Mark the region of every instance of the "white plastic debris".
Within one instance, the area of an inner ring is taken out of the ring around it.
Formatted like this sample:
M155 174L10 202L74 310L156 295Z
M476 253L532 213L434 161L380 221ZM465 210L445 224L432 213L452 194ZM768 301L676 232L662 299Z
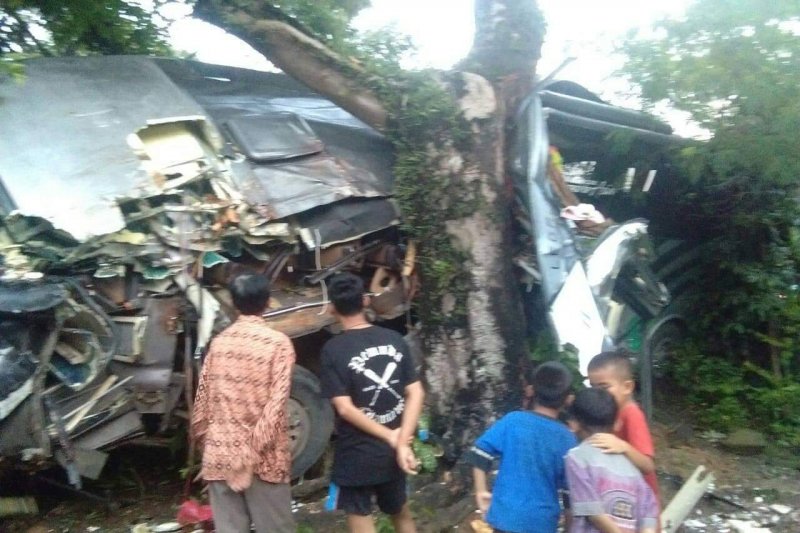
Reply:
M730 519L732 520L728 520L728 524L732 527L735 532L740 533L771 533L771 529L760 527L759 524L753 521L748 521L736 520Z
M165 533L169 532L180 531L181 527L180 523L174 522L166 522L168 523L163 523L156 526L152 529L156 533Z
M754 503L762 503L764 502L764 498L760 496L756 496L754 499Z
M706 528L707 526L705 523L699 520L693 519L689 519L691 520L686 520L683 524L684 527L692 528L697 529Z
M771 506L770 504L770 509L782 515L786 515L792 511L792 508L788 506L780 504L772 504Z
M710 430L703 432L699 435L702 439L707 440L711 442L718 442L724 439L728 435L717 431Z
M97 526L87 526L87 528L86 529L88 533L93 533L99 531L101 528Z

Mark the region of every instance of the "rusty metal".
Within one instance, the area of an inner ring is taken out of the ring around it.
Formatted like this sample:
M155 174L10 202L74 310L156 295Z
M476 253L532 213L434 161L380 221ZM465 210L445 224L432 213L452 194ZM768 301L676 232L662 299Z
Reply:
M381 241L374 241L364 245L331 264L331 265L311 275L305 276L304 281L310 285L315 285L327 278L339 272L345 267L351 264L355 261L362 258L371 251L377 248L382 244Z
M87 449L102 449L110 445L116 444L127 438L131 438L143 433L143 427L140 414L135 411L130 411L125 414L106 423L85 435L74 440L74 446Z

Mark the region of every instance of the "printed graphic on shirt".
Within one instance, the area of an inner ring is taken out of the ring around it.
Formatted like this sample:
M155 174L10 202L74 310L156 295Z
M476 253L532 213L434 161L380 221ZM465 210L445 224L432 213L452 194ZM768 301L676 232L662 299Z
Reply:
M354 384L362 394L361 410L370 418L382 424L388 424L401 416L404 408L404 398L397 386L400 382L400 363L405 356L392 345L381 345L367 348L351 359L347 367L354 372Z
M634 533L636 530L636 517L635 510L636 500L635 496L626 491L620 490L607 491L601 496L606 503L606 512L611 515L614 521L622 531Z

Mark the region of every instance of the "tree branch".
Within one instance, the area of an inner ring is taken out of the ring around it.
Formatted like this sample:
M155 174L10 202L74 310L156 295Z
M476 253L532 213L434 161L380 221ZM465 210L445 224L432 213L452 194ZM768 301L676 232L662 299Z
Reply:
M385 131L388 117L388 113L376 95L357 80L358 74L366 74L356 63L346 60L323 45L285 22L263 18L265 11L256 13L257 7L252 6L253 2L214 0L199 0L195 7L194 16L222 28L251 45L287 74L329 99L375 129Z

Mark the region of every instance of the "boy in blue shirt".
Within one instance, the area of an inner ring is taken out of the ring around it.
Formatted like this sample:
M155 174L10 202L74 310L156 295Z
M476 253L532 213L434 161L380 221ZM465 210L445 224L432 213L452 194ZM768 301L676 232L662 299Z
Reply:
M521 533L556 533L561 510L558 491L566 489L564 457L577 443L575 436L558 419L560 409L564 406L571 391L572 377L568 369L558 362L547 362L538 367L529 382L533 387L533 411L514 411L504 416L478 438L468 456L468 461L473 465L474 485L477 505L496 532ZM499 468L492 493L488 489L486 476L495 458L499 458Z

